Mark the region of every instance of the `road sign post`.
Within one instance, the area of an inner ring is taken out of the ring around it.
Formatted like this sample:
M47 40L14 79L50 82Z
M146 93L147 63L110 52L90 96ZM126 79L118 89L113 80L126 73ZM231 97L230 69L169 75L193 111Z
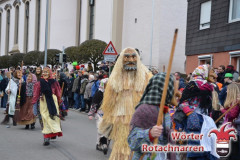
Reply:
M118 54L112 42L110 41L106 48L105 49L103 53L104 57L104 59L105 61L114 62Z

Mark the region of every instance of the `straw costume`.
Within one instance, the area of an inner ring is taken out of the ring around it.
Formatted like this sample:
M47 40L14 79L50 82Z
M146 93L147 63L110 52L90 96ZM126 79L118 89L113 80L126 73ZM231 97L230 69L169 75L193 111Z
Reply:
M128 160L130 153L130 149L128 146L127 139L130 129L130 122L133 114L135 110L135 106L139 103L140 98L141 98L147 84L152 75L148 69L141 63L140 58L136 50L132 48L125 48L120 54L113 70L109 79L104 95L103 102L101 108L104 114L103 119L99 126L99 131L105 135L109 135L109 130L111 135L108 137L114 141L113 147L111 155L109 159L112 160Z

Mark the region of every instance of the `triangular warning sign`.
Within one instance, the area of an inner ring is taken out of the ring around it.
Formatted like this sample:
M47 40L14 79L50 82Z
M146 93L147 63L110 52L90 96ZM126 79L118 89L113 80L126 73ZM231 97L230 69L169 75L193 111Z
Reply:
M114 46L111 41L110 41L106 48L105 49L103 53L103 55L118 55L118 54Z

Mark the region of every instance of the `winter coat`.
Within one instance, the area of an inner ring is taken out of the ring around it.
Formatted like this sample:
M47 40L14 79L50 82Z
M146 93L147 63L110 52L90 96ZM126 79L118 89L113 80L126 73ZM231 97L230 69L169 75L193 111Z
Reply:
M224 84L224 80L225 72L221 73L218 73L217 82Z
M184 88L185 88L186 85L184 80L185 79L181 78L179 80L179 89Z
M89 99L91 96L91 92L92 86L94 82L94 80L90 81L89 81L86 87L84 94L84 99Z
M79 83L79 79L81 78L77 77L74 81L73 83L72 92L74 92L74 93L78 91Z
M94 96L98 89L99 88L100 80L95 80L92 86L91 93L91 97L95 97Z
M68 97L71 98L72 98L72 94L73 96L72 91L74 80L74 78L70 78L72 79L69 79L68 92Z
M88 83L88 80L85 78L81 80L80 94L84 94L86 87Z

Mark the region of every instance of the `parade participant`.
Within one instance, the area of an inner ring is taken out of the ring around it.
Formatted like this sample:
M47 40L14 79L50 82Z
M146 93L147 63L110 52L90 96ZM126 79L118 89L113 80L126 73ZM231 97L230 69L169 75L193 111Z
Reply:
M164 111L164 121L163 125L157 126L157 123L159 108L163 92L164 83L165 81L166 73L159 73L155 75L150 80L142 97L139 104L136 106L136 110L132 118L131 123L131 131L128 137L128 141L130 148L135 152L131 159L140 159L141 155L144 160L151 157L151 152L144 155L141 151L142 144L149 144L149 145L153 143L154 138L159 138L158 144L165 145L169 142L168 137L171 127L171 118L168 109L167 105L170 104L176 106L177 104L176 95L178 91L178 87L176 84L176 90L174 84L174 79L173 75L170 76L165 104ZM159 153L156 158L156 160L161 159L167 159L167 157L165 157L165 153ZM169 153L168 159L173 159Z
M37 80L38 82L41 78L42 74L42 68L41 67L37 67L36 70L36 74Z
M46 146L50 144L50 138L55 139L57 135L58 137L62 136L62 132L60 124L59 111L59 105L61 102L61 90L59 84L53 79L52 75L52 71L48 67L44 67L42 74L42 77L39 82L36 83L34 87L34 94L32 102L34 104L40 99L40 113L42 117L43 124L43 128L42 132L44 135L44 141L43 145L45 145Z
M103 111L100 109L99 109L102 103L103 98L103 94L105 90L108 79L109 78L105 78L100 81L100 84L99 89L93 98L93 101L90 110L88 114L90 120L92 120L94 116L96 120L96 124L98 130L99 126L99 125L102 120L103 115ZM97 133L97 142L96 149L104 152L104 154L107 154L108 148L108 146L110 141L107 137L110 135L104 135L98 132Z
M188 133L193 133L207 135L210 130L216 127L214 121L208 116L212 110L212 97L213 87L212 83L214 83L217 76L216 75L212 67L208 65L201 65L196 68L192 74L192 81L189 82L183 91L182 96L180 100L178 108L174 116L174 121L181 124L183 126L183 130ZM202 140L198 141L190 140L188 142L189 145L199 145L204 146L204 152L188 152L186 156L190 159L192 158L207 159L216 160L219 156L216 154L214 144L215 140L208 139L209 137L204 136ZM216 137L211 137L213 139Z
M65 73L61 72L60 75L59 84L62 90L62 97L61 97L63 101L63 102L60 106L61 115L64 117L67 116L68 108L69 107L68 102L68 79Z
M13 120L13 125L16 126L16 122L14 118L15 112L15 107L18 88L17 83L14 81L17 81L17 79L11 76L11 72L7 72L8 84L5 90L6 94L8 94L8 99L6 111L6 115L4 119L1 123L2 124L7 124L9 122L9 118L12 118ZM17 74L13 74L16 76L17 76ZM18 72L17 70L16 72Z
M41 116L39 106L39 101L37 101L33 106L33 112L35 116L38 116L39 122L42 129L43 129L43 125ZM37 67L36 69L36 73L37 81L40 81L42 74L42 68L41 67Z
M138 104L141 97L147 85L149 80L152 76L151 72L141 63L140 58L136 50L132 48L126 48L121 52L109 79L106 89L105 88L103 103L101 107L104 113L102 122L99 127L99 132L105 135L109 135L107 132L112 125L112 128L109 138L114 141L112 152L110 156L110 160L117 160L115 159L127 160L130 154L130 149L127 142L127 138L129 133L130 125L130 121L135 110L134 107Z
M33 113L33 106L32 101L34 85L37 81L37 77L33 74L29 73L27 77L27 84L22 83L22 86L21 91L25 93L26 96L24 96L26 99L24 104L22 105L21 106L18 120L17 124L22 125L26 125L25 129L29 129L29 125L31 125L31 129L35 129L35 115ZM21 98L23 98L22 96Z
M233 127L237 128L237 124L235 122L239 116L240 114L239 96L240 92L238 87L236 84L232 83L233 84L229 84L227 88L227 94L226 99L224 105L224 107L221 107L221 112L223 113L227 112L228 109L237 103L238 103L235 107L230 110L225 116L224 121L224 123L228 123L229 122L231 123L230 126L235 126ZM239 145L240 141L238 136L237 141L232 141L231 144L231 153L229 159L231 160L235 160L239 159L239 149L240 151Z

